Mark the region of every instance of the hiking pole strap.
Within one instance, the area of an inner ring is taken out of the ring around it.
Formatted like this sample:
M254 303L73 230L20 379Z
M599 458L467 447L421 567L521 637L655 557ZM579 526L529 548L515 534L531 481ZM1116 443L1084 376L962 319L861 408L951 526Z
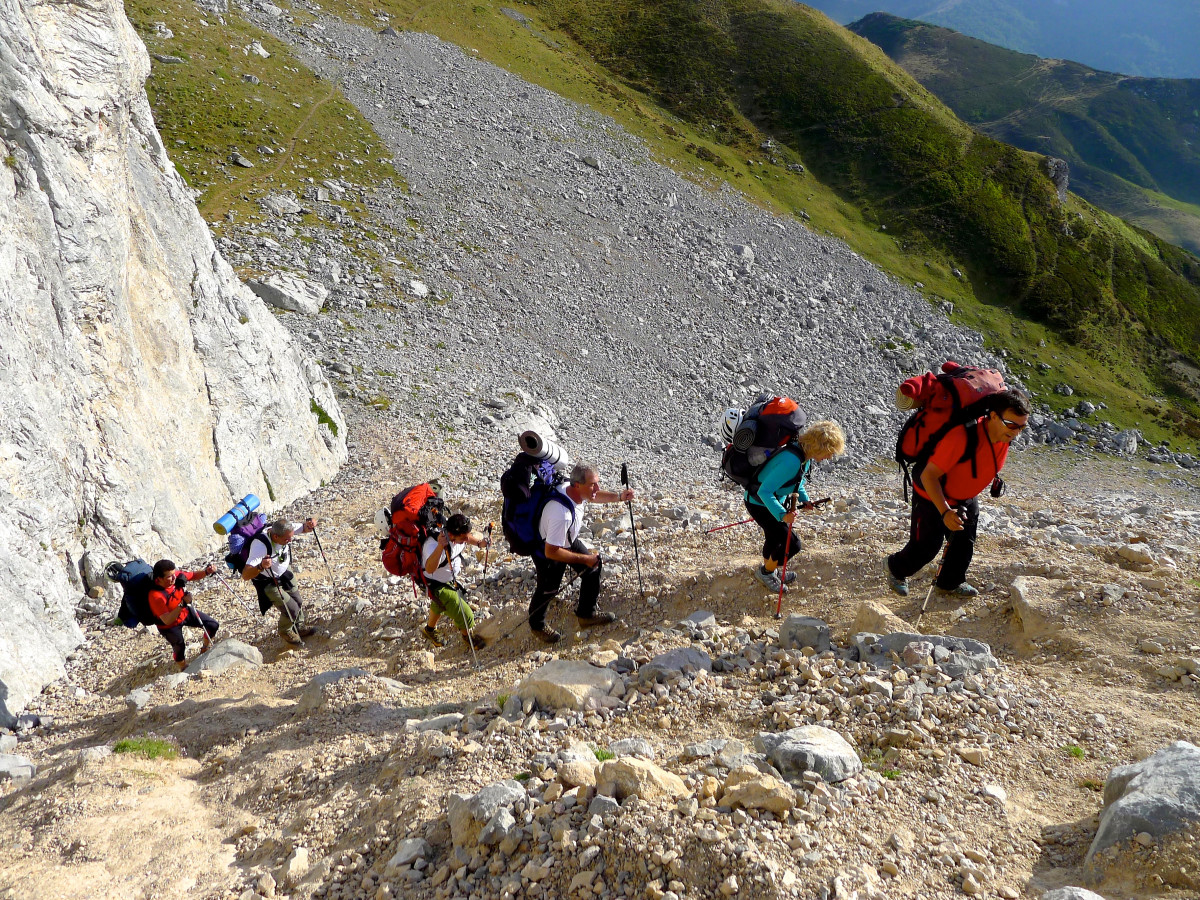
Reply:
M639 591L642 601L645 601L644 587L640 567L640 555L637 538L637 530L632 509L632 501L627 501L627 506L630 516L632 533L635 552L635 561L637 569L639 584ZM627 464L622 463L621 470L621 482L627 489L629 485L628 477Z

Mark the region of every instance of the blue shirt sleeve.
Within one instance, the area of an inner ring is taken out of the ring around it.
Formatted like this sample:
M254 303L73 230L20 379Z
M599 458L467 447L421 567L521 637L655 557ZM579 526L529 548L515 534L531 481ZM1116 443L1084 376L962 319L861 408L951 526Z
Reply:
M792 486L803 480L800 458L795 452L781 450L774 455L763 468L759 481L758 499L772 515L775 519L780 521L787 512L782 502L791 491ZM797 490L802 502L808 498L801 483Z

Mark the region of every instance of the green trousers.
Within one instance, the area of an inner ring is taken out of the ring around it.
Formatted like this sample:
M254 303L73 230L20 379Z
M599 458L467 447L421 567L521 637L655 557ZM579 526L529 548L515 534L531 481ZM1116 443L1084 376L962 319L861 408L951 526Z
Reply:
M475 624L474 614L471 608L452 584L445 584L429 580L430 606L432 611L445 615L454 623L460 632L472 630Z

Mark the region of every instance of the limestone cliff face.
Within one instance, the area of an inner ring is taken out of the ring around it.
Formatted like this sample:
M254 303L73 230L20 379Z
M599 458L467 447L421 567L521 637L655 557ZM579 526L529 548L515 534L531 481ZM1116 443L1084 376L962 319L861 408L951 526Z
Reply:
M144 91L150 61L117 0L0 0L0 722L7 721L48 681L62 675L62 656L83 639L71 611L87 579L95 584L106 561L135 555L186 560L217 544L210 523L246 491L283 503L314 487L334 473L346 456L344 421L317 362L301 358L284 329L218 255L187 187L173 168L157 133ZM338 436L317 420L314 402L336 422Z

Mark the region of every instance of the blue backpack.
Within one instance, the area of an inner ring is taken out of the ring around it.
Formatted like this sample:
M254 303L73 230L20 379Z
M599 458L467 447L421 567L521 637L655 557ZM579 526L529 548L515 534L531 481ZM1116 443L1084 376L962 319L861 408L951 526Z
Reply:
M540 534L540 519L548 502L559 502L574 514L574 507L558 488L564 480L551 463L523 452L519 454L501 477L500 483L503 500L501 519L502 530L511 551L517 555L544 558L544 540Z
M159 624L156 616L151 612L148 602L148 595L153 585L153 568L143 560L138 558L122 564L113 561L106 568L106 573L111 581L118 583L122 586L123 595L117 618L128 628L135 628L140 624L149 626Z

